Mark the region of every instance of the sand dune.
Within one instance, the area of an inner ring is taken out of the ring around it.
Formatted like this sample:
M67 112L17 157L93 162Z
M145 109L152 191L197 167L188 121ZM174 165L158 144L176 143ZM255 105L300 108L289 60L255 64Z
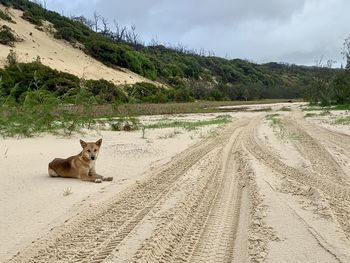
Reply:
M126 69L113 69L92 58L79 49L74 47L70 44L62 40L58 40L48 33L37 30L32 24L21 18L22 11L10 9L10 11L16 24L10 23L0 19L0 25L6 24L8 26L15 32L22 41L16 43L14 48L0 44L0 67L4 67L8 53L12 49L17 53L20 62L33 62L39 55L43 64L57 70L67 72L74 75L88 79L105 79L113 82L116 84L130 84L143 81L150 82L147 79ZM5 8L0 5L1 10Z

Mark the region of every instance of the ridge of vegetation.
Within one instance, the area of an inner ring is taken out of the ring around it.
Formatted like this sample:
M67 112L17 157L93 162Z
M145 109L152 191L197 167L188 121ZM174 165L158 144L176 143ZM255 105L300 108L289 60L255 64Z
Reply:
M345 40L344 55L349 60L346 69L331 69L331 64L312 67L299 66L272 62L260 65L239 59L230 60L214 56L212 52L189 50L180 45L176 47L167 47L156 42L146 45L141 41L134 26L130 28L117 25L114 32L109 28L107 20L95 13L94 21L81 17L68 18L44 8L38 4L25 0L0 0L1 5L23 10L23 18L39 27L44 25L44 21L50 22L55 27L54 38L67 40L73 44L79 43L84 52L111 67L125 67L151 80L155 80L167 84L167 88L158 87L151 83L142 82L129 85L117 85L105 80L90 80L80 79L73 75L55 70L40 63L40 56L32 63L18 63L15 51L11 51L7 58L7 64L4 69L0 69L0 135L9 136L19 134L27 136L45 131L55 132L60 129L67 134L85 128L91 128L96 121L96 117L133 116L144 114L156 114L221 111L218 104L211 104L204 101L246 101L267 99L304 98L312 103L324 106L336 104L338 108L350 108L350 75L348 70L350 66L350 39ZM0 30L0 44L13 45L18 40L9 26L2 26ZM0 12L0 19L9 22L15 22L7 12ZM199 103L185 104L194 101L203 101ZM169 102L184 103L178 105Z
M149 79L159 81L177 89L184 89L194 100L246 100L270 98L300 98L304 96L304 87L315 85L314 75L317 68L275 63L271 63L260 65L243 60L237 59L230 60L214 56L213 52L189 50L180 45L173 47L167 47L154 41L149 45L144 44L137 33L135 27L123 27L115 23L115 30L111 30L108 25L109 21L95 13L94 20L90 20L84 17L65 17L55 12L47 10L38 4L25 0L0 0L0 4L22 10L24 19L38 26L43 25L43 20L52 23L55 28L54 36L59 39L63 39L73 43L80 42L83 46L83 50L91 56L112 67L125 67ZM331 75L336 74L334 70L327 69Z

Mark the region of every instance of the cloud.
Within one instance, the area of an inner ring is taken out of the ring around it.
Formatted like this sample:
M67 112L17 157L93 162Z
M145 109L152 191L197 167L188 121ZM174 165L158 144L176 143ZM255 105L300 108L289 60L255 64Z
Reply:
M227 55L233 58L246 58L261 63L272 61L295 63L311 65L323 55L326 59L335 59L341 61L340 49L345 38L350 32L348 28L350 17L348 13L350 2L345 0L264 0L223 0L219 1L209 0L180 0L176 1L164 0L131 0L127 1L115 0L96 0L92 1L74 0L69 1L61 0L47 0L48 7L59 12L63 11L66 15L70 14L91 16L95 10L111 21L115 19L121 24L129 25L135 24L138 32L146 42L155 37L161 42L175 44L180 42L190 48L198 49L202 48L213 51L218 55L223 56Z

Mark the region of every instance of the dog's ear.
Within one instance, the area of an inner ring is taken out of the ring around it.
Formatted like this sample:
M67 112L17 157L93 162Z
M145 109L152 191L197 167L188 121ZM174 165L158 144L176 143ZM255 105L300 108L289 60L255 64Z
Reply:
M96 146L97 144L100 148L102 143L102 138L100 139L96 142Z
M87 143L84 141L80 139L80 143L83 149L84 148L87 146Z

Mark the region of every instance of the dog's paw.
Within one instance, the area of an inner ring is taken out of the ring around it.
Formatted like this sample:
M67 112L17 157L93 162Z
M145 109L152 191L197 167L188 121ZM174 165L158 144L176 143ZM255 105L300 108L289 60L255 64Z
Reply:
M95 179L95 181L93 182L98 183L102 183L102 180L100 179Z
M113 179L113 177L102 177L102 180L105 181L112 181Z

